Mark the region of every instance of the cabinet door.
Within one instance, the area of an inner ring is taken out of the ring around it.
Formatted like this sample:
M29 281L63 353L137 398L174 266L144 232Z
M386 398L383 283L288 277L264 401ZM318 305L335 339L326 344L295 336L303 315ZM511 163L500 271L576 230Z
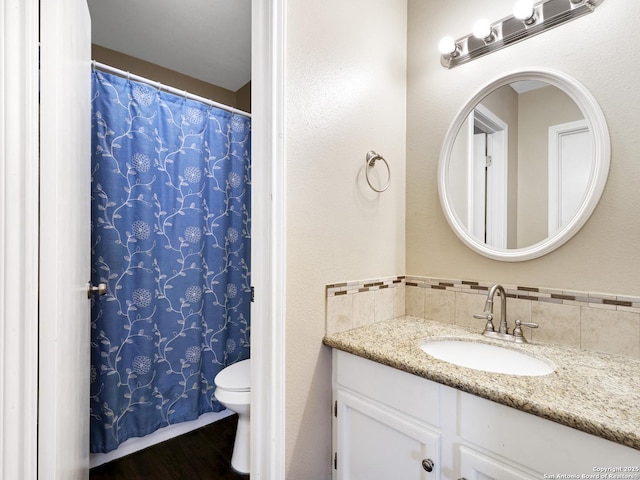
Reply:
M544 476L532 473L526 473L518 468L514 465L509 465L493 458L488 457L478 452L464 446L460 446L460 463L459 474L460 480L538 480Z
M336 438L335 477L340 480L440 480L440 436L415 420L400 413L360 396L338 389L336 393L337 406L335 423L336 427Z

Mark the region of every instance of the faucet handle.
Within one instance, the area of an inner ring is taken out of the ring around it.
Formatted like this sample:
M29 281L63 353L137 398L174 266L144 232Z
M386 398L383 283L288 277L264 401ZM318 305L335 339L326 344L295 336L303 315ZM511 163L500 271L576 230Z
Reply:
M527 322L521 322L518 318L515 322L515 327L513 333L514 339L516 343L526 343L527 341L524 336L521 326L526 326L530 328L538 328L539 324Z
M486 320L485 330L483 331L488 332L493 332L495 331L494 326L492 321L493 319L493 314L489 311L484 311L483 313L475 314L473 314L473 317L477 319L481 319Z

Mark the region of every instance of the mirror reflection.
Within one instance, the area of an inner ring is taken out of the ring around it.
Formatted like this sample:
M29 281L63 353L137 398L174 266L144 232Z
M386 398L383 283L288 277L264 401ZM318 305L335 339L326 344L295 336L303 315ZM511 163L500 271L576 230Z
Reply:
M593 135L582 111L569 95L555 86L539 80L526 80L513 82L495 89L480 101L466 118L456 136L450 154L448 166L447 195L459 222L481 243L500 249L522 249L545 240L571 221L583 203L592 178L594 166Z

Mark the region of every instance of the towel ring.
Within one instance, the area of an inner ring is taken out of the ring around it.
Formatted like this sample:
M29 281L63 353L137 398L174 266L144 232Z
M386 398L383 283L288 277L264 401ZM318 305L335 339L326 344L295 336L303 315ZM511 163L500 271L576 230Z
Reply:
M371 150L366 154L366 165L365 174L367 182L371 189L379 193L383 192L389 187L390 183L390 168L388 163L385 158L375 152L375 151ZM385 186L380 189L373 186L369 178L369 171L368 167L374 167L377 160L382 160L386 167L388 175L388 180Z

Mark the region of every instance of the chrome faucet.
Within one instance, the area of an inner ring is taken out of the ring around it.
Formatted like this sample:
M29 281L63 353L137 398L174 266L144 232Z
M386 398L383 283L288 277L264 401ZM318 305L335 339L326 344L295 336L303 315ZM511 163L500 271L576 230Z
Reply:
M521 326L526 326L537 329L538 325L534 323L522 322L519 320L515 320L515 327L512 334L509 334L507 322L506 293L502 285L498 284L494 284L488 291L483 313L473 315L474 318L487 320L483 335L494 338L521 343L527 343L522 331ZM496 333L493 323L493 311L494 297L497 291L501 298L500 326Z

